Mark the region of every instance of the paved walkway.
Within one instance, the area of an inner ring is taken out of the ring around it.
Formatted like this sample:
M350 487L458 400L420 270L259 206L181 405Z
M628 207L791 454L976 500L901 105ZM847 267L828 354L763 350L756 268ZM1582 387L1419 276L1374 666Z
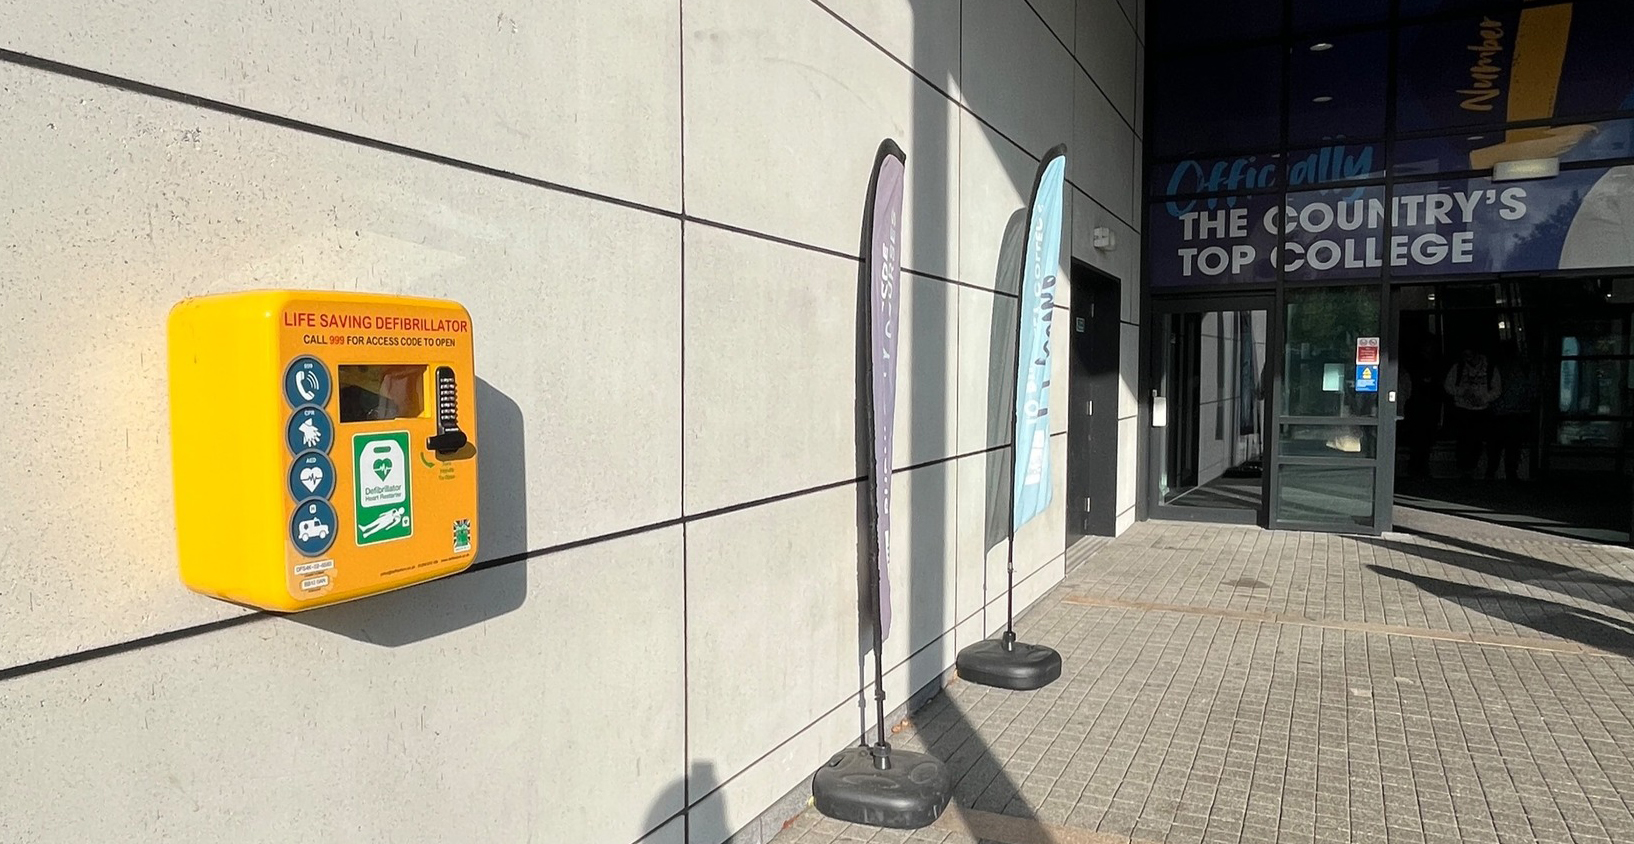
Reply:
M956 779L955 808L931 829L907 833L846 826L809 810L774 840L779 844L825 844L842 841L1032 844L1192 844L1286 842L1401 844L1634 841L1634 577L1634 551L1510 531L1487 531L1444 519L1421 521L1416 532L1371 539L1149 522L1094 553L1021 621L1022 638L1060 647L1067 667L1061 682L1027 695L956 682L917 714L896 742L946 759Z

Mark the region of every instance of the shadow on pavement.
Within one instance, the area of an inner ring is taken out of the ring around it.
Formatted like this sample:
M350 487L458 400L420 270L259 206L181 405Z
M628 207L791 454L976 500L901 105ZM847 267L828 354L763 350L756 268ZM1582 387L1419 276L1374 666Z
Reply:
M1422 590L1465 609L1545 634L1621 655L1634 657L1634 623L1590 610L1560 603L1404 571L1371 563L1367 568L1378 575L1413 584Z
M1531 586L1626 611L1634 611L1634 582L1591 570L1539 559L1457 538L1420 532L1414 534L1436 543L1453 547L1445 548L1378 538L1364 540L1369 544L1477 573Z

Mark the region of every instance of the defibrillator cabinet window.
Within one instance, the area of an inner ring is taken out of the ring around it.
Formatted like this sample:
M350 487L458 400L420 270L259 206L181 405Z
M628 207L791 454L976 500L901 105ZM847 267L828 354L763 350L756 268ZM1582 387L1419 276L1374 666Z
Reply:
M426 365L342 365L338 367L339 399L339 415L341 423L375 421L423 416Z

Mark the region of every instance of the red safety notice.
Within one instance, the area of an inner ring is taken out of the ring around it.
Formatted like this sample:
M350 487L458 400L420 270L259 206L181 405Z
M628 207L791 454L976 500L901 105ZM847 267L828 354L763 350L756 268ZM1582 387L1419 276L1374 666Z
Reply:
M1356 365L1362 365L1377 366L1380 358L1380 337L1358 337L1356 345Z

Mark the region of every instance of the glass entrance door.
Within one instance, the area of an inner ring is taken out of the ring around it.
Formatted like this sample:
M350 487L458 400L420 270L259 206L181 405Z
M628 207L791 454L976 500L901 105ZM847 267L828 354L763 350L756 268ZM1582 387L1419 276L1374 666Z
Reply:
M1267 478L1263 469L1267 425L1269 322L1273 301L1267 296L1215 301L1156 302L1157 332L1149 365L1153 375L1150 492L1155 517L1162 518L1252 523L1264 523Z
M1273 467L1270 500L1270 523L1274 528L1377 532L1388 529L1392 463L1379 457L1394 455L1394 369L1387 357L1389 344L1382 334L1380 286L1289 289L1284 294L1281 366L1274 409Z

